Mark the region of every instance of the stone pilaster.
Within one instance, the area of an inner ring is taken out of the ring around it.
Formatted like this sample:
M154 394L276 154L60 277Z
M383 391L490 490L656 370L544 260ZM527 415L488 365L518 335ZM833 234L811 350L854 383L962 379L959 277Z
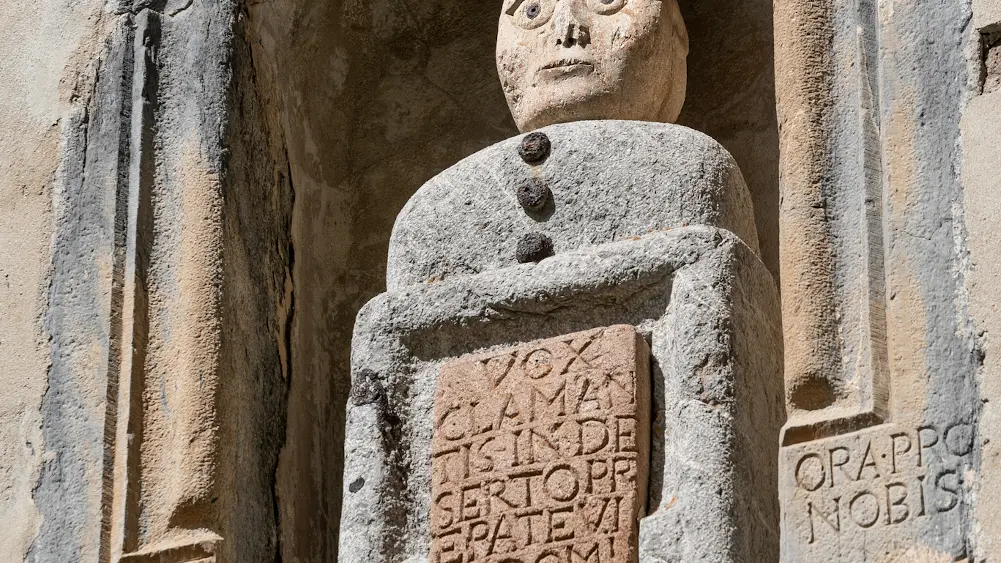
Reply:
M31 556L40 561L70 560L156 562L261 560L276 550L273 478L281 438L287 370L285 333L290 312L288 217L292 194L283 157L261 126L261 102L253 87L251 61L241 33L242 17L236 3L195 1L120 6L116 24L96 65L96 86L80 112L64 125L63 160L56 197L58 213L48 316L53 356L43 408L46 462L34 497L43 519Z
M970 321L966 220L962 208L960 114L976 87L969 3L946 3L918 8L906 2L776 2L780 124L783 138L783 295L790 420L783 432L780 485L783 507L783 561L852 561L882 557L963 558L976 534L969 515L975 501L969 485L979 479L981 437L977 435L979 343Z

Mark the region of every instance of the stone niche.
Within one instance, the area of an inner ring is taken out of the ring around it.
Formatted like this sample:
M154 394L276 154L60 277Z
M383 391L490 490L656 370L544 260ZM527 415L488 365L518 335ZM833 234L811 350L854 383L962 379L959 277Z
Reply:
M294 288L295 314L290 328L291 370L286 438L277 472L281 549L284 559L335 561L340 509L344 413L350 381L348 370L351 332L357 312L365 302L384 290L387 249L394 219L407 200L427 180L464 157L517 133L506 108L493 57L500 1L443 0L426 4L364 0L337 2L288 1L247 3L257 83L276 107L272 119L282 131L295 197L295 211L291 225L296 258L290 286ZM778 137L775 115L771 0L681 0L681 7L691 38L688 99L679 122L711 135L735 157L750 188L763 260L773 275L778 273Z

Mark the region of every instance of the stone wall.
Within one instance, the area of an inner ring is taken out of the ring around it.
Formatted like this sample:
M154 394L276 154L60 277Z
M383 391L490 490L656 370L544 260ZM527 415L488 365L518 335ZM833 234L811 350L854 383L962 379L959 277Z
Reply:
M3 560L170 561L217 556L226 560L261 560L274 555L277 539L273 478L283 431L287 350L284 334L291 309L286 291L290 258L288 236L291 199L285 159L263 122L239 8L234 2L52 3L5 6L5 48L12 52L5 73L4 133L0 139L12 206L5 207L3 272L12 291L4 343L14 345L7 370L3 427L5 516L14 523L2 542Z
M44 453L42 403L50 360L49 335L44 325L53 251L51 244L57 213L54 191L67 173L61 169L61 134L69 129L70 116L80 114L96 76L95 62L108 29L99 0L90 2L17 0L0 4L0 97L0 200L0 311L0 437L0 517L9 524L0 538L0 561L23 561L42 527L42 516L33 495L45 458ZM80 498L81 503L93 503L94 499Z
M982 335L971 322L983 307L970 298L970 235L964 206L963 155L970 139L960 131L960 116L980 87L980 38L971 25L973 10L968 2L934 3L916 10L909 2L860 3L854 6L777 1L776 24L780 120L782 128L782 263L787 387L791 418L782 436L783 560L793 561L922 558L929 560L975 560L983 535L974 515L979 501L975 483L990 471L980 453L985 440L974 432L981 414Z
M984 364L977 380L980 391L979 434L981 471L972 492L977 502L973 515L975 532L972 549L975 559L986 558L1001 551L1001 522L995 517L994 508L1000 500L998 470L1001 465L1000 443L1001 415L996 404L1001 398L1001 356L998 349L998 334L1001 330L999 312L1001 296L997 282L1001 271L998 266L997 251L1001 242L996 226L1001 205L1001 185L996 164L1001 158L1001 91L990 91L992 51L1001 30L1001 4L995 0L974 0L973 5L973 30L981 41L979 54L986 63L983 69L984 90L966 106L962 117L964 209L967 220L970 270L969 279L970 305L975 333L982 345L980 361Z
M97 560L133 551L133 561L155 556L328 561L336 560L350 335L357 310L384 287L388 239L396 215L419 185L461 158L515 134L494 70L496 3L449 0L421 4L396 0L101 1L7 0L0 10L0 242L0 516L16 524L0 537L0 560ZM680 0L692 40L688 100L680 121L719 140L736 157L753 195L763 262L782 283L791 422L783 437L787 508L786 560L795 562L815 548L808 530L830 532L833 505L850 519L840 542L867 555L990 556L1001 533L990 512L996 496L997 432L996 273L997 43L1001 33L1001 6L997 1L840 3L776 0L774 25L771 1ZM868 456L914 456L917 451L940 456L929 473L911 472L899 481L867 475ZM913 504L925 481L947 475L931 488L941 509L933 519ZM867 493L886 501L878 529L870 532ZM841 486L860 501L835 501Z

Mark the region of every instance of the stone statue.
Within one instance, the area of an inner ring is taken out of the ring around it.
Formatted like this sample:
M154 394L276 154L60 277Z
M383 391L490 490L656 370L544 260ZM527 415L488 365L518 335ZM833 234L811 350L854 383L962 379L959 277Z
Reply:
M688 37L676 0L505 0L500 22L496 55L501 83L517 125L521 131L531 131L551 124L583 120L614 119L674 123L686 98Z
M756 253L759 247L750 197L739 169L730 154L711 138L694 130L665 123L677 118L685 97L688 36L676 0L506 0L501 13L496 53L499 75L513 115L522 132L557 124L525 139L513 139L487 148L431 180L417 193L397 220L390 249L388 283L391 288L516 263L518 245L530 255L555 252L686 225L713 225L732 231ZM517 199L538 191L536 208L528 209ZM537 155L529 154L536 139L545 140ZM546 232L534 232L541 223Z
M777 437L784 418L779 304L773 279L760 260L750 197L737 163L723 147L704 134L673 124L685 97L687 35L675 0L504 0L496 57L502 84L518 127L530 134L498 143L461 161L423 185L398 216L390 245L386 291L359 312L352 349L353 390L348 414L340 554L343 561L520 562L537 563L669 561L768 562L778 560Z

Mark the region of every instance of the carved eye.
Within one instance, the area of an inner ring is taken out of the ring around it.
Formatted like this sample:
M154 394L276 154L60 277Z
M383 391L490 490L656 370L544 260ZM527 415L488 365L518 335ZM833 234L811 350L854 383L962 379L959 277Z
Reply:
M555 4L557 0L514 0L511 5L505 12L513 19L515 24L525 29L533 29L539 27L548 22L554 11Z
M611 15L621 10L626 5L626 0L588 0L593 12L603 15Z

